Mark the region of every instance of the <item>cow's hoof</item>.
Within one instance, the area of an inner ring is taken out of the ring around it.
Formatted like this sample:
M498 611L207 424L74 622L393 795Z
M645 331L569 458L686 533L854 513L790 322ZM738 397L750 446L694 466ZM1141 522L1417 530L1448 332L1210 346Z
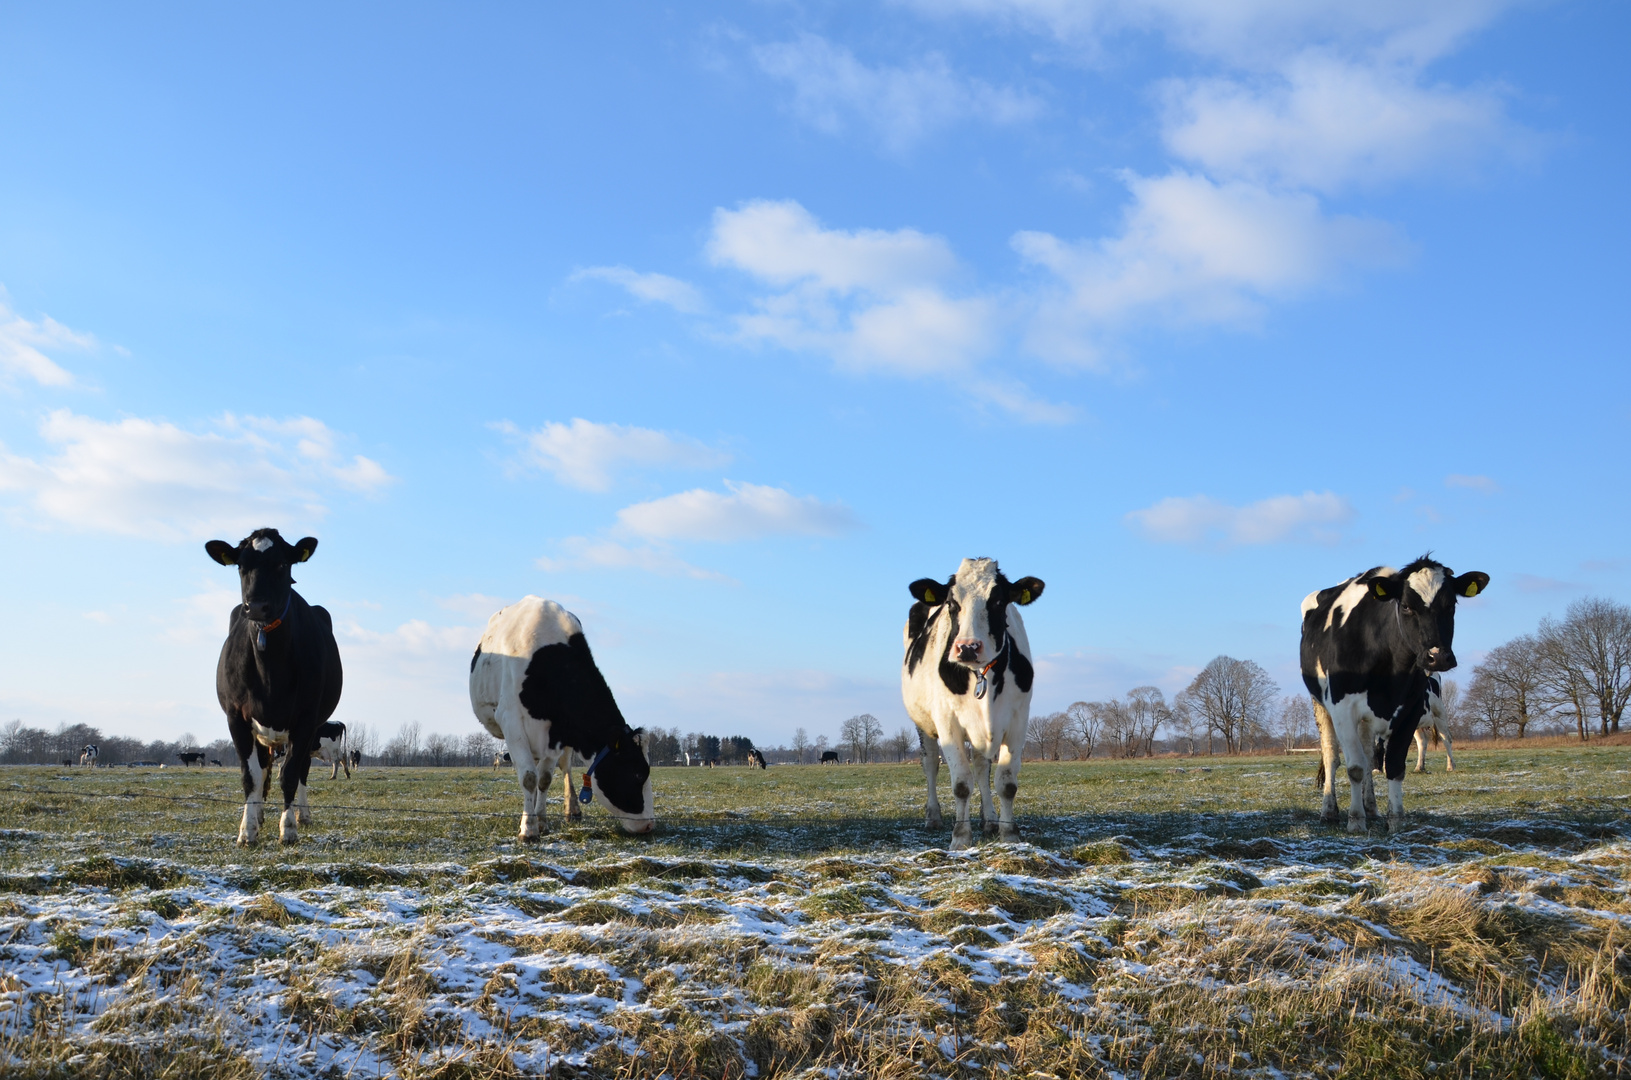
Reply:
M256 845L258 837L256 835L250 834L241 829L237 841L238 846L247 848Z
M1390 834L1399 832L1404 828L1404 815L1395 815L1389 814L1387 820L1388 830Z
M1447 764L1445 771L1447 772L1451 772L1455 771L1453 764Z
M926 821L926 828L937 830L943 828L943 821L941 815L937 812L927 816Z
M568 815L568 820L572 822L581 822L583 817L581 810Z
M999 839L1004 842L1016 842L1020 839L1020 834L1017 826L1011 823L1000 823Z
M992 837L998 835L999 831L999 823L995 821L987 821L983 822L983 834L987 837Z
M311 822L311 816L309 809L301 808L298 814L298 823L301 825L309 825Z
M1367 820L1361 816L1354 816L1350 815L1347 826L1347 832L1355 834L1364 834L1368 832Z
M962 850L970 847L972 843L972 830L969 822L959 822L954 826L950 850Z

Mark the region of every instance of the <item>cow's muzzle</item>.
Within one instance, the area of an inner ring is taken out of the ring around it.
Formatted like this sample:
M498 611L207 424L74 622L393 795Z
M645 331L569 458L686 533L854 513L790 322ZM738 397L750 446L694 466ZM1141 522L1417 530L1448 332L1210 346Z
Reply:
M272 617L272 606L270 602L264 601L245 601L243 607L246 617L253 622L262 623L270 621Z
M1424 667L1427 671L1436 673L1452 670L1457 666L1456 658L1451 650L1438 647L1434 647L1427 650Z
M957 639L953 644L953 650L956 660L962 663L974 663L978 661L983 651L984 643L977 639Z

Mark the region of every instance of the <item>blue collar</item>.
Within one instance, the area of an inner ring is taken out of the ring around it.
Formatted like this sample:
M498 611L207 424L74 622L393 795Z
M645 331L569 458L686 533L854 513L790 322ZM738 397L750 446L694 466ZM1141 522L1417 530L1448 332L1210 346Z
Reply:
M293 591L291 589L283 611L277 619L259 626L256 636L256 647L258 651L264 651L267 646L266 631L278 629L287 615L292 602Z
M579 794L580 801L585 804L591 803L593 799L593 792L590 782L590 777L611 751L613 745L609 742L597 753L583 774L583 786Z

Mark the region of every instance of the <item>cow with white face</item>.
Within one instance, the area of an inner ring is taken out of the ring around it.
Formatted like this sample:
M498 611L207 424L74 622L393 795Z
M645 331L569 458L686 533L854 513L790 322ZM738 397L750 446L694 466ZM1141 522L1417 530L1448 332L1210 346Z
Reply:
M641 732L628 726L592 656L578 618L553 601L528 596L493 615L471 662L469 689L473 711L491 735L504 739L524 793L519 839L534 842L546 828L543 815L547 790L564 754L576 750L586 762L586 801L601 803L627 833L648 833L655 824L650 768L643 751Z
M1489 585L1489 575L1475 571L1456 576L1445 566L1425 556L1398 570L1380 566L1306 597L1302 605L1301 669L1320 731L1322 757L1323 821L1336 822L1338 813L1335 785L1338 753L1346 762L1351 787L1348 826L1350 832L1366 832L1366 790L1374 748L1379 740L1386 740L1381 760L1388 783L1388 824L1391 832L1403 824L1402 785L1408 748L1431 702L1429 691L1432 678L1457 666L1452 647L1457 598L1478 596Z
M1031 576L1010 582L991 558L964 559L955 575L943 582L927 578L914 581L908 588L915 600L905 625L902 689L906 709L920 731L927 788L927 826L943 827L936 783L942 755L946 759L957 807L951 848L966 848L972 841L969 802L975 784L979 785L984 832L1008 840L1017 837L1013 808L1026 732L1034 673L1026 632L1017 607L1032 603L1043 593L1044 582ZM1000 817L993 812L991 765L995 765Z

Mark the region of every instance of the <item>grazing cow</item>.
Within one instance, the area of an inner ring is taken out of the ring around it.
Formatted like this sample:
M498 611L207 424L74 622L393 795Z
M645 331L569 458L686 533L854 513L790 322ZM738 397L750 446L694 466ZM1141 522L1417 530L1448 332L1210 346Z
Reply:
M80 766L94 767L99 755L99 746L92 744L87 744L82 750L79 760Z
M223 762L219 759L213 759L209 759L210 766L215 766L219 767L223 765Z
M362 754L360 750L356 749L351 749L348 754L348 759L352 770L360 770Z
M1475 571L1456 576L1445 566L1425 556L1398 570L1380 566L1306 597L1302 605L1301 669L1320 731L1323 797L1322 820L1335 823L1338 815L1335 782L1338 754L1346 761L1350 787L1348 831L1365 833L1367 824L1365 789L1372 747L1385 738L1384 769L1388 784L1388 821L1390 832L1403 825L1402 784L1408 749L1423 714L1429 710L1428 679L1457 665L1452 646L1457 598L1477 596L1488 586L1489 575Z
M330 721L323 724L318 730L317 744L313 751L313 758L331 764L331 780L336 779L342 766L349 780L351 775L350 756L344 747L346 731L345 724L334 721Z
M490 733L505 740L524 793L519 835L523 841L534 841L546 827L542 814L548 787L565 750L575 750L587 760L585 802L597 792L625 832L648 833L655 823L649 765L643 751L641 732L628 726L591 654L579 620L555 602L529 596L493 614L471 661L469 688L473 712Z
M764 770L767 766L763 753L758 748L753 748L748 751L747 758L747 765L750 767L756 766Z
M1446 754L1446 771L1454 771L1452 740L1445 716L1441 679L1435 675L1428 679L1428 708L1414 735L1417 756L1415 772L1425 772L1425 753L1430 739L1435 744L1442 741Z
M822 753L820 759L820 764L824 765L829 764L839 764L840 758L838 752L829 750Z
M1029 576L1010 583L992 558L964 559L955 574L944 582L923 578L908 586L914 599L904 631L904 657L901 676L904 703L920 734L927 787L927 826L934 829L942 826L936 780L943 755L952 779L957 808L951 848L965 848L973 841L968 806L974 783L979 784L984 831L1007 840L1018 837L1012 811L1026 732L1034 673L1024 626L1016 606L1028 605L1042 595L1044 582ZM1000 816L993 814L991 768L994 762L999 786Z
M197 765L202 768L205 762L206 756L204 752L184 752L177 755L183 766L188 766Z
M506 751L494 754L492 767L495 772L502 766L507 766L512 764L511 755Z
M274 528L258 529L235 547L217 539L206 543L206 551L217 563L239 569L243 603L233 608L217 671L217 692L240 763L246 801L237 843L246 846L257 842L270 782L271 748L289 751L280 776L284 804L279 839L287 845L298 842L297 825L310 822L305 793L312 755L318 750L319 730L335 711L342 691L342 667L329 613L320 606L312 605L293 590L292 565L309 560L319 542L309 536L290 546Z

